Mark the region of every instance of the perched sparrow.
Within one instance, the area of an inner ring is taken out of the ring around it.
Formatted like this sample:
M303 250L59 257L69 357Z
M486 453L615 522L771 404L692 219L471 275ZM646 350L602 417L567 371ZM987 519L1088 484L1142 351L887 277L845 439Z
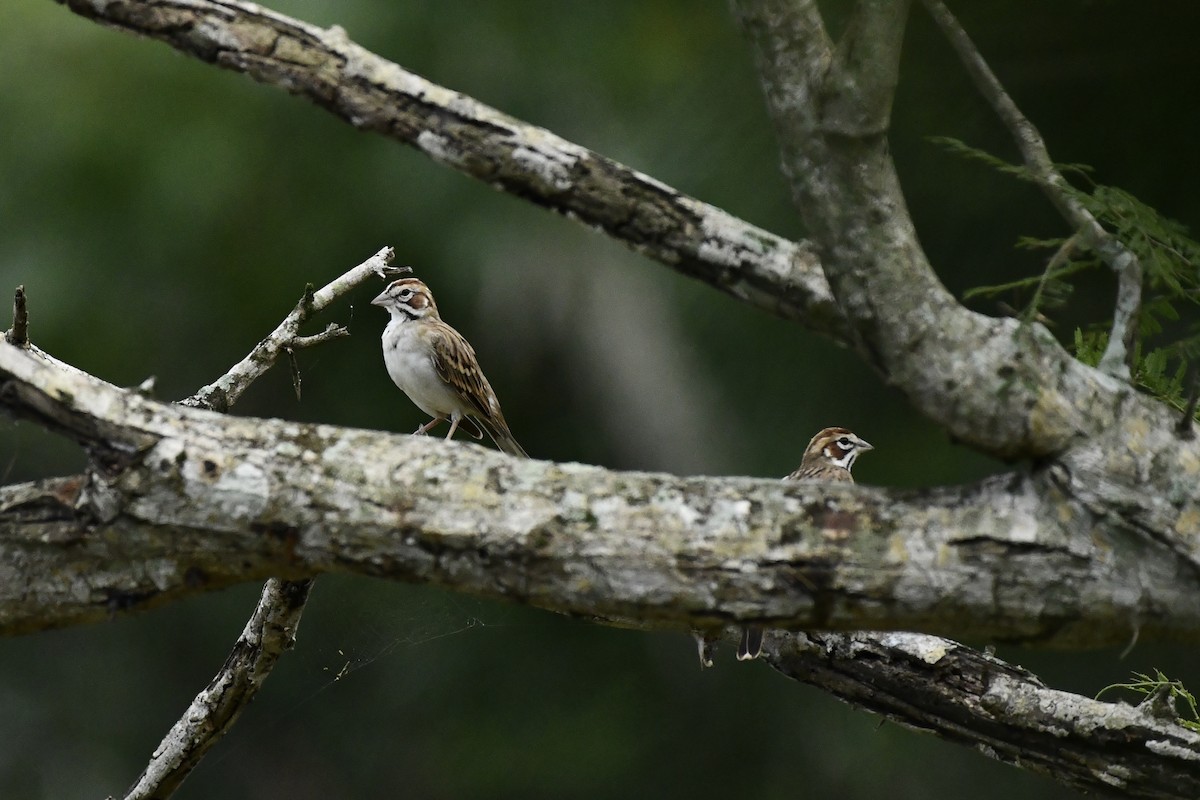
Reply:
M476 438L481 438L480 428L486 431L501 451L526 458L526 453L511 434L494 392L479 366L474 350L461 334L441 319L430 290L417 278L402 278L391 283L372 303L387 310L391 318L382 335L385 365L392 380L420 409L434 418L417 429L416 434L424 434L443 420L450 419L449 440L461 424Z
M803 455L800 466L783 480L804 480L854 483L851 469L858 455L874 448L870 444L845 428L831 427L820 431L809 443ZM738 660L749 660L758 657L761 651L764 629L760 626L748 626L743 629L737 655Z

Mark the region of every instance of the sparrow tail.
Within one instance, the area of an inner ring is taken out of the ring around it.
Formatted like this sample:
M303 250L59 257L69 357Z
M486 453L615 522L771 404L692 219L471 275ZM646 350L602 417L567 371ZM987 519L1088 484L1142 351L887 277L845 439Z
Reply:
M508 454L528 459L528 454L515 439L505 425L501 424L494 426L481 419L478 420L500 450Z

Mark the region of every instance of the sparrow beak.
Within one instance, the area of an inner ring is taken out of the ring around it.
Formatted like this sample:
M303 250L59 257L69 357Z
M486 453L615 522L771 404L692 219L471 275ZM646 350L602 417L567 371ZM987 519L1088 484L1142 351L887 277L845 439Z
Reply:
M862 451L868 451L874 449L873 445L864 440L859 437L858 444L858 448Z
M381 306L385 306L389 299L388 295L386 290L371 301L371 305Z

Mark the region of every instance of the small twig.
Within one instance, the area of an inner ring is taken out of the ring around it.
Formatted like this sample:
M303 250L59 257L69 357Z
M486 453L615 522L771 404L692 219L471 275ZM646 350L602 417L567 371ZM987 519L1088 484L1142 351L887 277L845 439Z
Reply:
M294 337L283 349L287 356L297 401L302 399L301 389L302 379L298 361L294 350L314 346L338 338L350 335L348 328L331 322L324 331L318 334ZM311 294L307 293L302 303L307 299L311 302Z
M414 271L411 266L404 265L398 266L393 266L385 263L376 270L376 274L385 281L389 281L394 279L401 275L410 274Z
M306 336L297 336L293 338L288 346L291 349L301 349L321 344L334 339L349 336L351 332L345 327L334 323L330 323L325 330L320 333Z
M383 276L391 269L410 269L388 267L395 251L386 246L369 259L314 293L308 285L303 296L291 313L241 361L216 381L204 387L194 395L181 401L183 405L225 411L235 402L252 382L268 370L288 346L292 346L298 335L299 327L313 314L322 310L336 299L373 275Z
M160 800L174 793L207 752L229 729L257 692L280 656L294 645L296 628L310 592L313 581L286 581L271 579L265 584L259 603L218 675L193 701L155 750L149 764L125 795L125 800Z
M28 334L28 317L24 285L20 285L15 289L13 309L13 324L11 329L5 333L6 341L10 344L22 347L27 347L29 343Z
M153 375L148 377L135 386L128 387L129 391L134 392L144 397L153 398L155 393L157 378Z
M1103 227L1095 217L1069 190L1069 184L1054 164L1043 139L1033 124L1024 116L1005 90L957 19L940 0L923 0L925 6L956 52L980 93L991 105L1013 137L1025 164L1058 211L1084 241L1118 276L1118 290L1109 342L1098 366L1103 371L1128 382L1131 378L1143 279L1143 268L1137 256Z
M1064 264L1076 248L1079 238L1078 234L1074 234L1063 242L1050 259L1038 282L1029 306L1029 314L1045 319L1037 310L1049 279L1056 269Z
M1194 422L1198 404L1200 400L1200 360L1192 360L1189 364L1184 384L1188 387L1188 399L1176 429L1177 433L1181 438L1189 440L1194 439L1196 435L1194 426Z

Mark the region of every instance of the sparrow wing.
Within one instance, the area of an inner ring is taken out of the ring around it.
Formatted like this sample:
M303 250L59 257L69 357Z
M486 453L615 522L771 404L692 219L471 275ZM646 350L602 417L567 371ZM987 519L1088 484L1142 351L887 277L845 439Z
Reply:
M438 376L462 398L470 409L468 413L476 417L480 427L484 429L503 452L527 458L526 453L511 434L494 392L479 366L472 346L452 326L442 323L436 326L432 337L433 363Z
M457 393L469 408L471 413L488 421L500 410L489 383L479 367L474 350L467 340L451 327L443 323L433 328L431 335L434 368L440 378Z
M803 463L795 471L787 476L784 480L811 480L829 482L855 482L850 471L835 465L825 463L807 464Z

